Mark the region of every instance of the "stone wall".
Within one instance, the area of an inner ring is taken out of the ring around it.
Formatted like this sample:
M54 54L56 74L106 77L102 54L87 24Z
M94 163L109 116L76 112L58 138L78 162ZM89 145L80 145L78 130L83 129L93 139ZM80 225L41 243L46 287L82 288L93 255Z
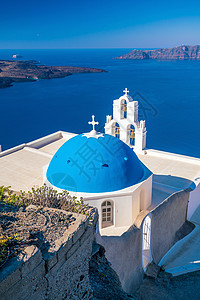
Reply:
M92 298L92 292L89 281L89 261L91 256L92 244L96 224L98 217L96 209L90 225L89 218L83 215L76 216L76 223L67 230L61 239L57 240L54 249L49 248L47 252L43 253L35 246L28 247L16 258L11 259L7 265L0 271L0 299L4 300L43 299L88 299ZM135 291L143 280L144 271L142 265L142 223L140 221L121 236L104 236L96 235L97 242L103 245L106 250L106 256L119 277L123 288L126 292L131 293ZM176 233L184 223L186 219L188 203L190 192L186 190L174 194L168 198L160 205L151 211L152 223L151 247L152 257L157 264L162 257L170 248L174 242Z
M94 232L98 217L97 211L95 209L92 217L76 214L76 223L68 228L60 239L56 241L53 249L49 248L47 252L42 252L34 245L26 247L23 252L16 257L12 258L0 272L0 300L18 300L29 299L33 300L48 299L92 299L92 292L89 281L89 261L91 257L92 245L94 238Z

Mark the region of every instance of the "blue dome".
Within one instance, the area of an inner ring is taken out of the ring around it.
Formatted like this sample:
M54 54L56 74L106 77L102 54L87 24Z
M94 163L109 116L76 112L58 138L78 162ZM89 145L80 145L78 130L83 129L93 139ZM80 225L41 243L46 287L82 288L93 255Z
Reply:
M47 170L47 180L54 186L61 189L77 192L96 193L117 191L118 190L123 189L138 183L142 178L144 174L143 166L139 159L131 148L120 140L112 136L106 134L98 138L92 137L87 138L83 133L72 138L63 144L55 154L51 161Z

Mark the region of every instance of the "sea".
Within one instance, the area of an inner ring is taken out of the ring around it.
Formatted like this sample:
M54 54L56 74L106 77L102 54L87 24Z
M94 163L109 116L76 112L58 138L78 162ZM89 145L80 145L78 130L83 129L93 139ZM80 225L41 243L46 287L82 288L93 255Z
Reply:
M0 89L0 142L3 150L28 142L60 130L77 133L88 132L92 127L88 123L94 113L95 120L100 122L97 129L103 133L106 115L112 115L112 108L113 100L123 95L123 89L128 88L132 97L139 102L139 117L146 120L147 134L147 148L161 150L200 158L200 61L165 61L145 60L141 61L113 59L132 50L124 49L81 49L27 50L0 50L0 59L12 59L13 54L21 55L23 60L36 60L45 65L63 65L102 68L108 72L103 73L77 74L60 79L42 80L26 83L16 83L10 88Z

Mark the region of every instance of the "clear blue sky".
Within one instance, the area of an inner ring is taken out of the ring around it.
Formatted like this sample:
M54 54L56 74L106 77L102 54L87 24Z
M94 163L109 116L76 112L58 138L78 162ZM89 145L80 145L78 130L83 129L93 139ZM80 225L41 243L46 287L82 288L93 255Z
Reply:
M200 44L200 1L180 1L128 0L92 0L47 0L1 0L0 5L0 49L37 48L151 48L176 46L183 44L189 44L191 45Z

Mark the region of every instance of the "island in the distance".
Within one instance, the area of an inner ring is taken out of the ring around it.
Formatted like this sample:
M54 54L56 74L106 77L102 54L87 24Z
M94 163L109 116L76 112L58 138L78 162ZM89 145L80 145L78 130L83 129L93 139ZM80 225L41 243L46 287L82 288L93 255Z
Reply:
M164 48L152 50L139 50L135 49L128 53L115 58L118 59L125 59L144 60L148 59L165 60L200 60L200 45L193 46L189 46L183 45L178 47L170 48Z
M71 75L75 73L91 73L106 72L105 70L94 68L79 67L63 66L49 66L41 65L36 61L25 61L19 60L15 61L11 60L0 60L0 88L10 87L15 82L27 82L34 81L38 79L43 79L62 78Z

